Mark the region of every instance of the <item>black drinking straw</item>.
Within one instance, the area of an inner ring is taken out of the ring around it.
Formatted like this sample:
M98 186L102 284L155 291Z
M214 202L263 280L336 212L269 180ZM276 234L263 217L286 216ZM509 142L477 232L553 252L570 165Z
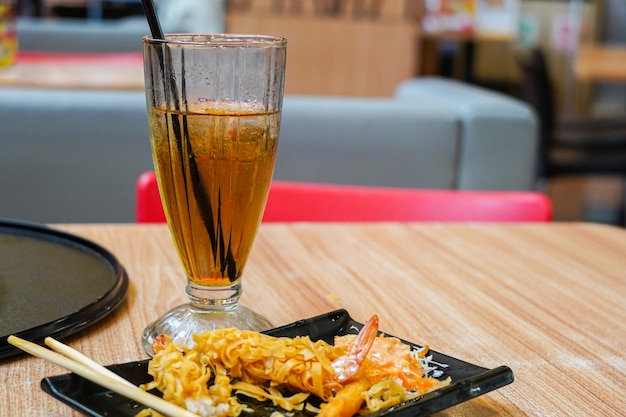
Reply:
M229 240L227 249L224 238L225 234L221 229L221 220L218 226L220 230L219 236L217 236L216 229L213 221L212 208L205 190L201 185L202 181L197 167L193 159L190 162L190 173L193 179L192 182L199 185L192 188L199 205L204 208L200 211L203 214L202 219L212 241L213 254L216 259L218 255L221 257L222 273L226 272L228 277L231 282L237 279L237 267L232 253L231 240ZM142 4L152 35L153 39L157 39L164 40L164 36L153 1L154 0L142 0ZM184 116L182 122L182 127L178 118L173 118L169 121L174 125L175 138L178 143L179 148L182 148L183 137L180 132L185 132L185 137L188 141L188 130L186 117ZM169 57L169 48L156 49L160 57L159 62L161 66L161 70L165 72L165 64L171 64ZM171 97L178 97L177 90L175 82L165 83L169 86ZM177 110L179 109L178 100L174 100L174 104ZM186 143L190 153L194 153L191 150L192 144ZM222 205L218 202L218 210ZM217 218L221 218L220 213ZM219 255L217 252L219 247Z
M164 39L164 35L161 27L153 0L142 0L142 4L152 35L153 39Z

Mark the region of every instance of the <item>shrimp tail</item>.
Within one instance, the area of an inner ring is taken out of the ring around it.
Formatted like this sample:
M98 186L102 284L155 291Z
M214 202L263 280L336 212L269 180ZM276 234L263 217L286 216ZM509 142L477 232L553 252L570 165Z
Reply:
M336 381L341 382L346 381L358 372L361 364L366 357L375 340L378 331L379 321L378 316L374 315L368 320L358 334L356 338L351 344L348 350L347 354L333 361L332 366L336 373L335 376Z

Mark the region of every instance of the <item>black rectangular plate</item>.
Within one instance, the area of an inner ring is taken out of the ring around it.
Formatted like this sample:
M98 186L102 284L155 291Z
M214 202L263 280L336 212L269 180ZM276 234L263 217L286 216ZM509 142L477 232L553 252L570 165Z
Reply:
M505 365L489 369L466 362L431 350L429 353L435 362L449 365L445 368L440 368L444 373L441 378L451 377L452 381L450 385L420 397L368 415L368 417L392 416L397 417L417 417L426 416L466 401L512 383L514 378L511 369ZM56 376L46 377L41 382L42 389L51 395L87 416L98 417L111 416L132 417L145 407L87 380L76 374L71 373ZM300 335L308 335L313 340L323 339L331 344L335 336L358 332L363 325L353 320L346 310L338 310L323 315L303 320L264 332L270 335L292 337ZM148 360L110 366L111 370L137 385L148 382L152 379L147 373ZM262 408L255 407L256 411L252 416L268 416L277 409L270 405ZM311 413L295 413L296 417L311 416ZM402 340L416 349L422 346Z

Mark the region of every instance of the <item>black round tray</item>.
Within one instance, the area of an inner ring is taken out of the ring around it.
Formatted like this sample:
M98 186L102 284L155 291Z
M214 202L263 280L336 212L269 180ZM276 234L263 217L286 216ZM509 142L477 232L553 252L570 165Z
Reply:
M39 224L10 220L0 220L0 360L22 352L8 343L7 339L10 334L41 344L47 335L60 339L70 336L101 319L114 310L125 298L128 288L128 277L123 267L110 252L89 240Z

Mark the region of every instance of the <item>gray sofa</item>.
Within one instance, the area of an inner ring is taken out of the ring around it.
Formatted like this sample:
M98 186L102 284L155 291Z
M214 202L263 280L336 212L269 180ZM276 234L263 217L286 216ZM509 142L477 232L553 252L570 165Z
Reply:
M20 17L17 21L18 44L20 50L29 51L52 52L66 52L70 53L79 52L105 53L124 52L142 52L142 37L149 34L149 28L145 18L141 17L131 17L122 19L91 22L84 19L75 19L69 18L51 19Z
M19 17L17 23L19 49L27 51L64 52L91 52L95 53L124 52L140 52L142 48L141 41L142 37L150 33L146 18L142 16L131 16L119 19L88 20L76 18L53 18ZM180 0L163 1L159 13L161 27L166 33L179 32L203 32L222 33L225 29L224 11L222 1L218 0L206 1L200 3L195 0L186 0L182 6Z
M394 98L366 98L285 96L280 141L275 173L276 179L320 182L446 189L525 190L533 188L537 141L537 119L528 106L509 97L453 81L434 78L416 78L401 84ZM0 87L0 217L42 222L134 222L134 182L143 171L152 170L144 96L141 91L72 91Z

